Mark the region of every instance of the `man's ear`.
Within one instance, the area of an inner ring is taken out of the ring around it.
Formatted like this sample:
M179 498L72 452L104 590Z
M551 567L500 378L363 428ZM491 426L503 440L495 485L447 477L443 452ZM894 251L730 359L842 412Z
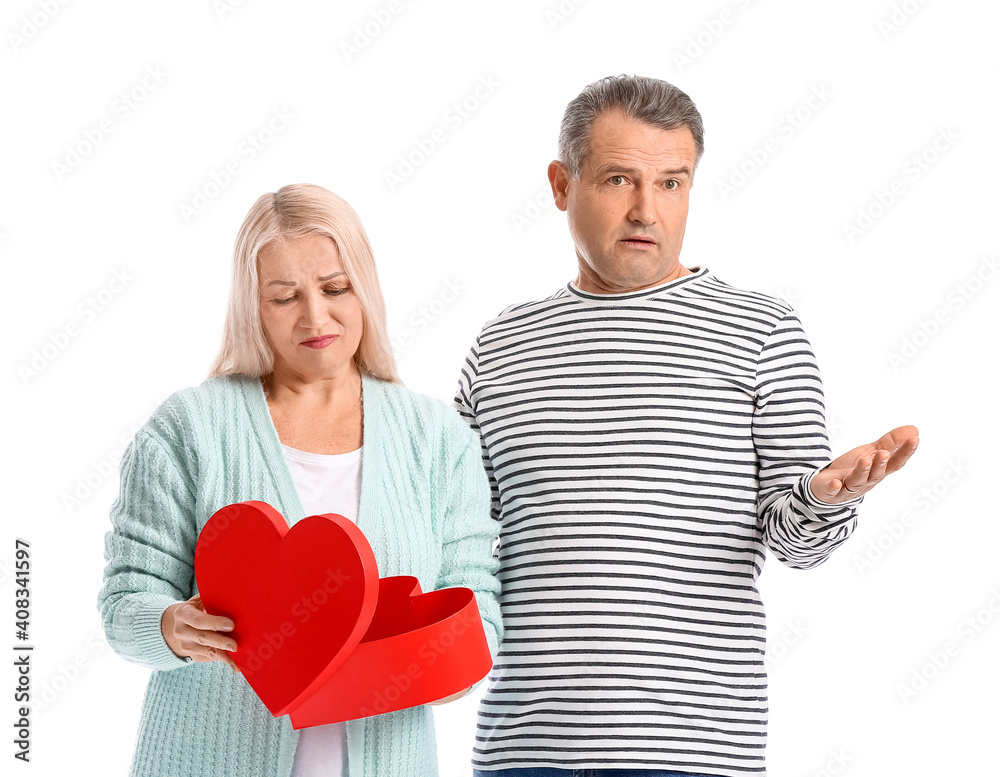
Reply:
M567 166L562 162L558 160L553 160L548 167L548 176L552 190L553 199L557 208L562 211L567 211L568 191L572 177Z

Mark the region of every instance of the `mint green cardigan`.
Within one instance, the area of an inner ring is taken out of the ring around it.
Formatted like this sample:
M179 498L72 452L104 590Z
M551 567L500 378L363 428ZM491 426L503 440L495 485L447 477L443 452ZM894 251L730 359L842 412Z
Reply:
M258 379L241 376L216 377L168 397L136 435L122 461L120 495L110 510L113 529L106 535L104 584L98 600L108 642L120 656L154 670L146 691L131 774L146 777L288 777L298 738L287 717L273 718L244 679L221 662L188 664L174 655L161 636L160 621L165 608L196 593L192 556L199 531L210 516L222 506L245 500L262 500L277 508L291 524L305 517ZM474 590L492 652L495 656L502 630L492 547L498 527L489 512L489 489L478 439L452 408L395 384L364 377L364 452L358 524L372 545L381 576L415 575L424 591L461 585ZM349 777L428 777L438 774L431 707L423 706L347 723Z

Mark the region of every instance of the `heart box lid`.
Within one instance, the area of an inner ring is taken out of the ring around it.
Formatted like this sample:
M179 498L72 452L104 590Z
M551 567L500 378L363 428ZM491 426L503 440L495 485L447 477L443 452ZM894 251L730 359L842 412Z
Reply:
M306 517L290 528L281 514L265 502L249 501L226 506L214 513L200 533L195 552L195 574L206 612L230 617L236 626L231 634L238 647L231 657L272 715L290 715L294 729L385 713L434 701L468 688L486 675L493 663L473 591L467 588L452 588L423 593L415 576L379 577L373 550L361 530L346 518L333 514Z

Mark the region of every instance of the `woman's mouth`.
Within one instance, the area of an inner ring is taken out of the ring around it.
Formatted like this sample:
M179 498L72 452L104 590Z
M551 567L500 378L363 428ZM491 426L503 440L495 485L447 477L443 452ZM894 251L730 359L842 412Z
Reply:
M329 335L327 336L311 338L301 342L300 345L315 349L321 349L326 347L338 339L338 335Z

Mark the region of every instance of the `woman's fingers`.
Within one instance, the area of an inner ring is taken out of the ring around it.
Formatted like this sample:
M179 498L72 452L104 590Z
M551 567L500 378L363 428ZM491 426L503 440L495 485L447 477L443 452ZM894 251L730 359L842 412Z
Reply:
M189 603L184 603L178 610L176 618L196 630L214 632L227 632L233 630L234 625L231 619L221 616L214 616L207 613L202 609Z
M235 641L223 632L232 631L233 622L227 618L210 615L191 605L185 604L180 607L175 615L175 632L183 645L191 646L188 653L195 661L208 661L223 660L223 654L237 650Z
M232 620L226 617L210 615L204 611L200 598L196 596L186 602L178 603L167 608L161 621L161 629L168 645L175 654L181 657L189 657L196 662L224 661L236 671L239 671L229 654L237 648L236 642L226 633L235 628Z

